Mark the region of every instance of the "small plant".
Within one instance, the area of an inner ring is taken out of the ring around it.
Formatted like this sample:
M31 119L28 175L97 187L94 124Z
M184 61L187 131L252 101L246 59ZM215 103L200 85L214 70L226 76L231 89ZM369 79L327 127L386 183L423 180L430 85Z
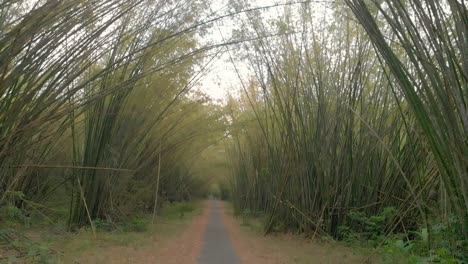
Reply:
M460 228L455 219L452 219L449 225L442 223L438 223L431 226L431 232L425 227L415 231L408 232L416 236L411 240L404 239L405 236L401 235L399 239L396 234L393 239L390 239L384 244L382 256L385 263L395 263L399 259L405 260L405 262L412 263L468 263L468 257L466 249L468 245L460 236L456 228ZM429 233L431 233L432 238L429 241Z
M338 229L338 237L346 241L356 241L354 240L368 241L374 246L378 245L381 241L385 238L386 230L396 215L397 211L394 207L387 207L382 210L379 214L370 216L367 215L363 212L350 212L348 215L349 219L348 224L344 226L340 226Z
M0 222L4 222L6 224L16 224L18 223L27 226L29 226L30 222L30 217L27 215L25 211L11 204L7 204L5 205L0 207Z
M144 232L148 230L148 221L147 221L144 219L138 218L134 218L134 219L128 222L123 225L123 230L127 232Z
M4 250L5 248L9 255L6 256L7 263L55 263L56 261L55 257L55 252L51 250L49 244L45 243L36 243L30 240L19 232L13 229L0 229L0 244Z
M93 223L97 230L105 231L109 232L114 230L115 229L115 225L110 221L102 219L97 219L93 221Z
M247 208L243 210L242 215L242 221L241 225L244 226L248 226L250 225L249 221L249 217L251 217L251 210Z
M55 263L55 259L48 244L43 243L39 244L31 243L30 244L28 248L27 257L31 258L32 259L34 263Z
M189 213L194 211L195 209L193 205L189 203L185 202L181 202L176 206L176 210L179 214L179 217L182 218L184 217L185 213Z

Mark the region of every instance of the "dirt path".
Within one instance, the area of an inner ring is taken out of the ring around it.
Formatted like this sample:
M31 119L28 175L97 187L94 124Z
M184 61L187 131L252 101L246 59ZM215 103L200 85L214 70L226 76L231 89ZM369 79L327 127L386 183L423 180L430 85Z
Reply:
M107 246L91 254L87 253L78 259L78 263L107 263L118 264L141 263L172 264L196 264L199 255L202 248L203 242L202 238L209 219L210 209L208 202L204 202L203 212L199 215L194 217L188 225L180 226L183 230L176 237L166 241L160 241L157 233L148 240L146 246Z
M239 220L234 217L229 207L226 203L218 201L205 201L203 205L203 213L197 216L174 238L163 245L157 245L157 241L153 241L144 248L114 247L101 251L98 258L91 256L81 259L80 263L147 263L170 264L277 264L300 263L363 263L366 258L362 255L354 253L351 249L338 245L303 239L290 235L265 236L261 234L249 231L249 227L241 226Z
M222 203L223 208L221 216L222 220L228 231L235 249L240 259L242 264L288 264L292 263L309 264L350 264L373 263L380 263L373 259L367 260L367 254L361 253L337 243L314 240L303 238L289 234L280 234L263 236L263 232L254 231L251 226L242 226L240 219L234 217L228 204Z
M253 246L242 233L237 222L232 215L227 213L226 207L226 203L219 201L206 201L204 205L204 210L203 214L195 219L183 233L183 234L174 240L163 250L156 254L157 258L148 258L145 263L194 264L238 264L288 263L286 262L277 262L271 258L262 256L263 251L259 250L259 246Z
M222 221L226 227L231 238L235 249L238 253L242 264L272 264L295 263L288 261L281 249L272 251L265 247L265 241L262 241L264 237L250 236L240 230L240 224L232 215L227 212L227 204L223 203L222 206L221 215Z
M233 247L231 240L224 222L221 217L224 213L224 203L217 201L210 201L211 207L210 219L204 235L204 246L198 261L199 264L235 264L239 263L239 259Z
M136 261L135 263L149 263L172 264L196 264L203 246L203 236L208 225L212 209L210 204L207 200L204 204L203 213L194 219L194 220L184 232L174 240L170 242L168 246L163 249L162 251L158 252L154 258L141 262Z

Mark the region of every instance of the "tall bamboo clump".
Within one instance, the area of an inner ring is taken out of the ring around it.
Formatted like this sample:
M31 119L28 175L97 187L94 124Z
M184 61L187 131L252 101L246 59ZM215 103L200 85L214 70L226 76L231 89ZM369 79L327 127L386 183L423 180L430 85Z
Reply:
M244 87L245 97L240 103L242 111L234 115L233 122L244 129L232 129L233 142L229 148L233 161L233 191L234 203L238 210L263 211L269 216L265 225L265 232L290 229L340 237L339 227L348 224L350 212L363 212L368 215L376 215L383 212L386 207L396 211L388 220L387 231L397 231L405 232L425 224L426 210L429 194L435 190L438 180L433 158L427 149L415 116L410 111L410 104L403 94L394 89L396 78L392 77L390 67L382 66L366 34L357 23L347 18L351 15L350 10L337 5L332 21L323 20L320 27L307 4L296 9L292 8L286 9L284 17L275 23L275 32L279 37L255 43L251 49L252 68L256 70L255 79L250 86ZM271 27L261 23L261 15L257 14L247 17L257 36L271 35ZM252 119L258 122L247 125L242 123Z
M437 176L440 183L441 207L445 209L445 218L453 211L462 223L465 240L468 239L468 37L468 10L465 2L453 0L441 1L372 1L350 0L346 2L368 35L379 55L380 61L389 68L394 85L391 89L396 93L402 93L415 117L421 135L437 168ZM385 21L385 26L377 21Z
M0 153L1 174L0 191L3 201L10 191L20 191L27 195L36 190L31 186L40 184L40 180L31 176L31 169L27 165L40 164L57 138L71 122L68 116L74 110L92 99L83 93L86 82L98 78L99 74L89 75L87 80L83 80L83 75L94 63L102 58L103 52L93 52L109 44L112 34L109 30L113 22L131 9L135 2L109 1L104 2L92 1L46 1L41 5L31 7L27 4L16 1L3 1L2 5L1 36L1 72L0 87L1 109L0 122L1 126ZM40 145L40 148L31 147Z
M201 19L192 15L200 13L198 3L173 3L165 1L120 1L64 1L46 0L33 5L19 1L3 1L0 5L0 69L0 206L12 201L19 208L30 209L23 203L55 201L67 203L69 227L86 225L98 219L112 220L134 211L150 211L156 196L172 195L182 199L201 192L202 180L191 176L190 167L193 156L212 143L212 133L223 133L212 128L221 124L220 112L212 109L208 102L187 93L196 81L195 65L200 62L202 50L193 37ZM156 181L161 171L161 189L155 194Z

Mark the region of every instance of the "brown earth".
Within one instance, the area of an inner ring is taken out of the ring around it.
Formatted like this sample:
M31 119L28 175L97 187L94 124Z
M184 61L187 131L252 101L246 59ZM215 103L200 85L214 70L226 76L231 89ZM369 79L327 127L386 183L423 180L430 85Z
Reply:
M243 264L275 264L298 263L364 263L368 257L362 254L357 254L351 249L335 243L315 241L288 234L272 235L265 236L257 231L252 231L251 227L241 226L240 220L234 217L228 204L222 202L221 219L227 230L237 255ZM79 263L149 263L172 264L196 264L202 250L204 233L209 222L211 203L203 202L204 208L202 214L196 216L173 238L163 243L155 236L145 247L111 246L98 250L96 254L90 254L79 259Z
M289 234L264 235L258 231L253 231L251 227L243 227L240 220L234 217L233 214L225 203L222 212L222 219L233 242L235 249L243 264L281 264L298 263L311 264L328 263L332 264L341 263L345 264L370 263L375 263L374 259L368 260L368 255L354 252L353 250L337 243L317 241Z
M204 209L202 215L196 218L182 235L175 239L165 248L158 255L152 263L171 264L196 264L203 245L203 235L209 220L209 216L211 208L208 202L204 202Z
M203 203L204 208L202 213L194 218L191 223L186 226L183 231L174 238L161 244L161 242L156 235L152 237L150 242L155 245L149 245L140 248L124 246L115 246L105 247L102 251L84 256L79 259L79 263L110 263L114 264L133 263L179 264L196 264L198 256L201 251L203 243L202 239L204 231L208 223L210 208L207 202Z

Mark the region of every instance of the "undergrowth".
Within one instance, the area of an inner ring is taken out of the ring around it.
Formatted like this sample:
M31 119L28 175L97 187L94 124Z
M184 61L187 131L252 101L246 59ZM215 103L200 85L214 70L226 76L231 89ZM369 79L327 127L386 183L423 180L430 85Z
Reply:
M66 222L52 224L44 224L37 215L38 213L25 209L21 209L10 204L3 204L0 207L0 263L56 263L63 258L64 253L62 248L64 240L79 240L80 234L89 234L89 238L93 238L91 226L83 227L71 233L66 231ZM115 222L104 219L97 219L93 221L97 237L101 237L108 244L117 243L126 245L134 240L143 238L142 234L148 234L156 232L150 214L137 214ZM164 222L167 230L167 223L183 222L199 213L200 209L195 201L188 202L175 202L170 204L166 204L161 210L155 222ZM94 242L85 239L82 243L74 241L81 246L73 246L74 251L82 251L90 248ZM29 237L29 233L32 233L39 237L33 238ZM177 227L175 227L166 232L173 232L177 231ZM159 236L162 230L157 230Z
M397 215L397 210L392 207L386 207L379 213L375 215L369 215L362 212L350 212L348 215L349 220L346 225L339 226L339 238L351 245L363 245L368 247L377 248L381 255L384 263L393 263L397 262L404 263L468 263L467 244L460 235L461 223L456 217L452 216L446 225L444 221L439 221L433 220L429 225L429 229L425 226L420 226L412 230L406 230L406 233L396 232L388 230ZM451 244L450 241L456 241Z

